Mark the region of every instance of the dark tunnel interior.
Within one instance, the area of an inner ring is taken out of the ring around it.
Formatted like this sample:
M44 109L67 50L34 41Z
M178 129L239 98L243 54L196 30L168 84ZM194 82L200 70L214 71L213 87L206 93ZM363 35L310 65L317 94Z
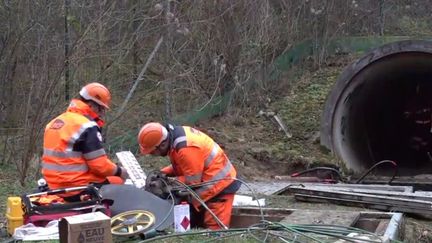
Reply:
M381 160L394 160L399 166L399 175L412 175L432 173L432 155L428 153L432 148L431 118L432 96L432 55L428 53L416 52L402 52L378 59L364 68L353 77L353 86L345 96L344 105L340 121L343 146L348 152L349 163L361 163L361 168L368 168ZM391 171L385 166L380 169L381 175Z

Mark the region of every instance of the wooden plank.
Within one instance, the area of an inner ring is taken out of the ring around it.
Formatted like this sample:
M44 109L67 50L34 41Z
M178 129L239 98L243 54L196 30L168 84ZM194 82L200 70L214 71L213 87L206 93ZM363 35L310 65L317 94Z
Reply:
M375 185L353 184L345 184L341 183L337 184L313 183L300 183L302 184L296 183L290 183L274 193L276 195L284 195L289 194L289 189L293 187L323 187L330 188L353 189L361 189L378 190L396 192L413 192L413 187L411 186L399 186L383 185L379 185L373 184Z
M432 194L421 194L417 193L401 192L386 191L380 190L355 189L347 188L334 188L330 186L325 187L323 186L319 186L309 187L311 186L301 187L296 186L290 188L296 188L312 190L322 190L336 192L347 192L354 193L367 194L383 196L402 198L419 200L428 201L432 202Z
M432 179L414 178L410 177L406 178L400 178L398 177L391 182L392 185L397 186L409 186L413 187L414 190L417 190L432 191ZM369 178L362 181L362 184L378 184L387 185L389 180L388 179L378 179L380 178L374 179L369 179ZM355 180L353 180L349 182L355 182Z
M342 192L336 192L324 190L311 190L303 188L290 188L291 191L297 194L315 195L333 198L349 199L352 200L361 201L366 203L387 204L391 204L396 206L406 207L404 206L415 208L427 210L432 210L432 202L420 200L411 199L407 199L392 197L382 196L378 196L367 194L356 193Z
M337 198L321 196L310 195L304 194L295 194L295 199L297 200L309 202L317 202L334 203L344 205L369 208L392 212L397 211L395 212L413 213L425 216L432 216L432 211L422 208L418 208L405 206L401 206L393 205L389 203L383 203L385 202L377 203L367 202L359 200L349 199Z
M419 196L421 196L432 197L432 192L430 191L415 191L414 193Z
M413 187L411 186L399 186L389 185L369 184L368 185L362 184L346 184L341 183L337 184L331 185L333 188L351 188L360 189L379 190L383 190L399 192L413 192ZM317 184L317 186L330 186L330 185L322 184L321 185Z

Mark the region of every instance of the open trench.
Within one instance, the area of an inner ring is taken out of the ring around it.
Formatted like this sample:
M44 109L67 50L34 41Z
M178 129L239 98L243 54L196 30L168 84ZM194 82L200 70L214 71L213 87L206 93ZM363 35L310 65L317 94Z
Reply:
M411 40L388 44L375 49L345 68L329 95L324 108L321 123L321 144L333 151L345 164L347 168L357 172L362 172L376 163L383 160L394 160L398 165L399 175L415 175L432 173L432 159L428 154L432 145L427 143L432 141L430 118L431 116L430 108L432 104L432 42ZM389 171L388 167L378 170L378 173L384 174Z

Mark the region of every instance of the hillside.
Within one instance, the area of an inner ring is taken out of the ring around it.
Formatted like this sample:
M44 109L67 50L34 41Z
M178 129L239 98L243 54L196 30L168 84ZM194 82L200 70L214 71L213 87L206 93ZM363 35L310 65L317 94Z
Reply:
M288 175L294 172L313 166L332 164L337 166L338 160L328 151L320 146L319 139L320 119L323 106L329 91L343 69L351 61L356 57L347 55L330 58L326 65L318 70L310 69L307 62L296 67L291 71L284 74L277 84L281 87L275 95L267 98L267 103L245 111L229 107L224 115L200 121L196 126L213 137L218 143L222 145L238 169L240 175L249 180L261 180L270 179L277 175ZM149 170L155 169L169 162L165 159L148 157L138 157L143 167ZM273 117L273 113L278 115L287 128L288 132L292 134L291 139L287 136Z
M247 181L251 182L255 180L272 180L275 175L286 175L312 166L333 164L337 166L338 160L319 145L319 124L322 107L328 92L342 70L355 56L332 57L327 64L319 70L307 70L307 63L294 71L285 75L279 82L284 89L279 89L279 95L268 99L268 103L263 105L263 109L251 110L245 113L235 109L228 109L227 113L221 116L199 122L197 127L211 136L224 147L233 162L238 169L240 176ZM35 185L36 177L32 176L27 178L27 184L24 189L15 179L18 175L12 166L5 166L0 172L0 181L3 186L0 190L0 211L5 211L5 204L7 196L20 194L32 190ZM409 242L430 242L429 223L426 221L408 218L405 234ZM284 196L269 196L267 201L269 207L296 208L314 209L315 205L297 203L291 198ZM146 172L158 168L169 163L166 158L152 157L144 157L135 154ZM292 136L288 138L273 118L262 113L272 115L272 111L282 119ZM1 240L4 236L6 219L2 213L0 218ZM321 204L321 208L335 209L335 205L327 205ZM37 168L37 164L33 164L32 170ZM344 210L354 210L347 206ZM115 154L110 155L115 161Z
M231 106L224 115L201 121L196 125L200 130L204 131L214 138L227 152L236 167L241 177L247 181L260 180L270 180L276 175L286 175L318 163L335 163L335 159L328 153L320 148L318 139L320 113L328 91L342 69L344 64L336 65L331 63L319 70L309 70L300 66L292 73L286 73L278 83L281 87L277 95L267 99L267 103L254 109L241 110ZM0 190L0 211L5 212L7 196L18 195L33 190L36 184L38 165L36 159L30 165L30 175L26 179L26 186L22 187L16 179L19 175L12 165L4 166L0 173L0 181L3 186ZM143 157L135 154L145 171L151 171L169 163L166 158L152 157ZM266 116L272 112L278 114L292 135L291 139L287 138L286 134L282 131L272 116ZM133 139L122 144L123 150L134 150L136 145ZM6 220L5 215L0 214L0 227L4 233ZM119 151L112 151L111 158L116 159L114 152ZM114 131L121 128L111 127ZM307 62L304 67L308 67Z

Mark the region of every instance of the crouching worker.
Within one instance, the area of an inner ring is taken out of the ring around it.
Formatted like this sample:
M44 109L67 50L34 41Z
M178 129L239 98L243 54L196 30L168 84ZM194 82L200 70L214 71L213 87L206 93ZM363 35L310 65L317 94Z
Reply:
M103 118L111 100L111 95L108 89L100 83L90 83L83 87L79 93L79 97L71 101L69 106L65 112L55 118L47 124L44 135L42 164L41 162L42 174L47 182L49 189L53 189L83 186L93 183L97 186L110 183L115 184L122 184L128 175L125 169L116 165L108 158L102 145L103 139L100 131L104 124ZM71 192L63 196L66 201L80 201L80 191L74 193Z
M229 227L230 223L234 195L241 185L241 183L235 179L237 175L236 170L222 149L207 135L191 127L170 125L164 126L159 123L151 123L144 124L138 135L138 142L140 146L141 153L159 156L169 156L172 165L164 168L160 171L168 176L176 176L178 180L190 186L203 183L203 186L194 188L195 191L208 207L226 227ZM191 220L195 225L211 229L221 229L218 223L213 217L197 200L192 200L193 207Z

